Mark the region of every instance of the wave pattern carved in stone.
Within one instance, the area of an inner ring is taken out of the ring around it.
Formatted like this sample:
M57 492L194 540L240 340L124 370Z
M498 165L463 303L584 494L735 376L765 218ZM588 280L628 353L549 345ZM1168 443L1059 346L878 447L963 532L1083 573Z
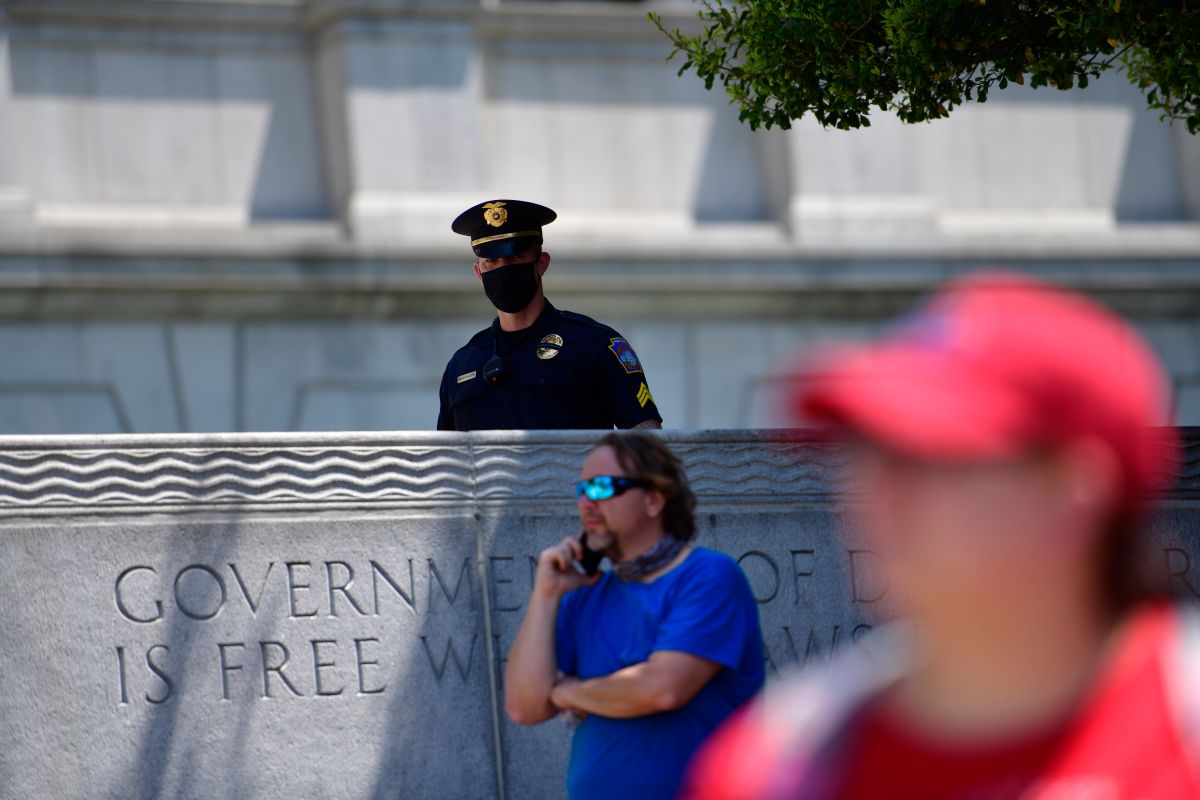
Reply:
M120 436L88 439L0 437L0 516L31 511L74 511L162 506L211 507L306 504L375 505L487 502L572 502L572 484L596 434L582 432L495 432L471 434L241 434L210 437ZM829 498L845 451L827 442L753 430L663 434L680 456L696 493L706 502L739 501L772 502ZM1171 496L1188 499L1200 495L1200 429L1185 430L1183 460Z
M255 447L250 448L83 451L0 451L0 509L27 507L250 503L435 500L439 501L470 500L473 492L470 461L466 453L452 448L314 448L276 449Z
M1172 494L1192 496L1200 495L1200 428L1187 428L1184 433L1180 467L1176 482L1172 490Z

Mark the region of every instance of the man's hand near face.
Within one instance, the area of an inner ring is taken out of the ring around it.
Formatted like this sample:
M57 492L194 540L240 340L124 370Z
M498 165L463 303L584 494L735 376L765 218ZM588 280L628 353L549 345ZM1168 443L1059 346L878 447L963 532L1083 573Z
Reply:
M537 568L535 573L534 592L557 601L565 594L576 589L596 583L601 575L586 576L577 570L574 564L583 557L583 546L578 536L572 536L564 539L558 544L543 550L539 556Z
M511 650L505 673L505 709L512 719L521 724L535 724L555 716L561 709L553 704L550 695L559 676L555 657L554 634L560 600L564 594L579 588L592 585L600 579L600 575L587 576L580 573L573 563L583 556L582 544L577 537L572 536L541 552L535 573L534 586L524 620Z

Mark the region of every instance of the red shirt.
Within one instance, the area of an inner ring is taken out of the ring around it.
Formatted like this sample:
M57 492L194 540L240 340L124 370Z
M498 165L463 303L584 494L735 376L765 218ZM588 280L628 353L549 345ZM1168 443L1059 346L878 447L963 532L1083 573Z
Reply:
M930 740L909 729L879 704L875 703L865 711L845 765L845 776L839 796L852 800L951 798L1017 798L1051 763L1059 744L1060 731L1049 731L1022 739L992 743L981 747L957 746L948 742Z
M790 770L798 777L817 768L836 777L826 790L785 794L791 797L836 797L851 800L939 800L1005 800L1181 800L1200 797L1200 783L1196 770L1200 757L1195 731L1186 747L1167 682L1178 672L1173 662L1177 616L1167 607L1154 607L1135 616L1120 642L1116 653L1082 703L1064 724L1021 739L967 747L934 741L913 730L889 713L878 700L869 702L841 732L846 738L806 764L789 764L775 734L754 724L754 715L741 715L706 746L692 769L687 797L726 800L761 800L778 797L780 785L812 785L801 780L778 780ZM1181 677L1200 682L1200 673ZM830 773L830 758L837 764Z

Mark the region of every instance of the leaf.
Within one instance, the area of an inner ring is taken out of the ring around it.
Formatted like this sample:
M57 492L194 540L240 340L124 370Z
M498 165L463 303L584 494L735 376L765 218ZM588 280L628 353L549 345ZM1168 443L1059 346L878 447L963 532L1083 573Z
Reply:
M1082 86L1119 62L1128 79L1138 87L1151 108L1195 128L1200 121L1200 10L1179 0L1128 2L1124 0L1058 0L1054 3L990 2L983 0L695 0L701 26L692 36L667 26L660 14L649 20L678 51L670 69L684 61L683 70L714 90L719 83L747 126L784 127L793 120L811 116L826 127L853 128L870 124L864 112L878 108L906 122L926 121L988 99L988 90L1016 83L1030 88Z

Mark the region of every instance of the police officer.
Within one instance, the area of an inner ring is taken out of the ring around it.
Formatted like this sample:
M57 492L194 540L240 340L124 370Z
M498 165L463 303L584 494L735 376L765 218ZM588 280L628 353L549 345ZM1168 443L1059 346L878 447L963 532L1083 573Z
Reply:
M556 308L544 297L542 279L552 260L542 249L542 227L556 219L556 213L543 205L515 200L495 200L476 205L460 214L452 224L452 231L469 237L475 256L474 271L498 314L490 327L478 333L449 360L440 387L439 430L661 428L661 420L641 363L629 342L616 331L588 317Z

